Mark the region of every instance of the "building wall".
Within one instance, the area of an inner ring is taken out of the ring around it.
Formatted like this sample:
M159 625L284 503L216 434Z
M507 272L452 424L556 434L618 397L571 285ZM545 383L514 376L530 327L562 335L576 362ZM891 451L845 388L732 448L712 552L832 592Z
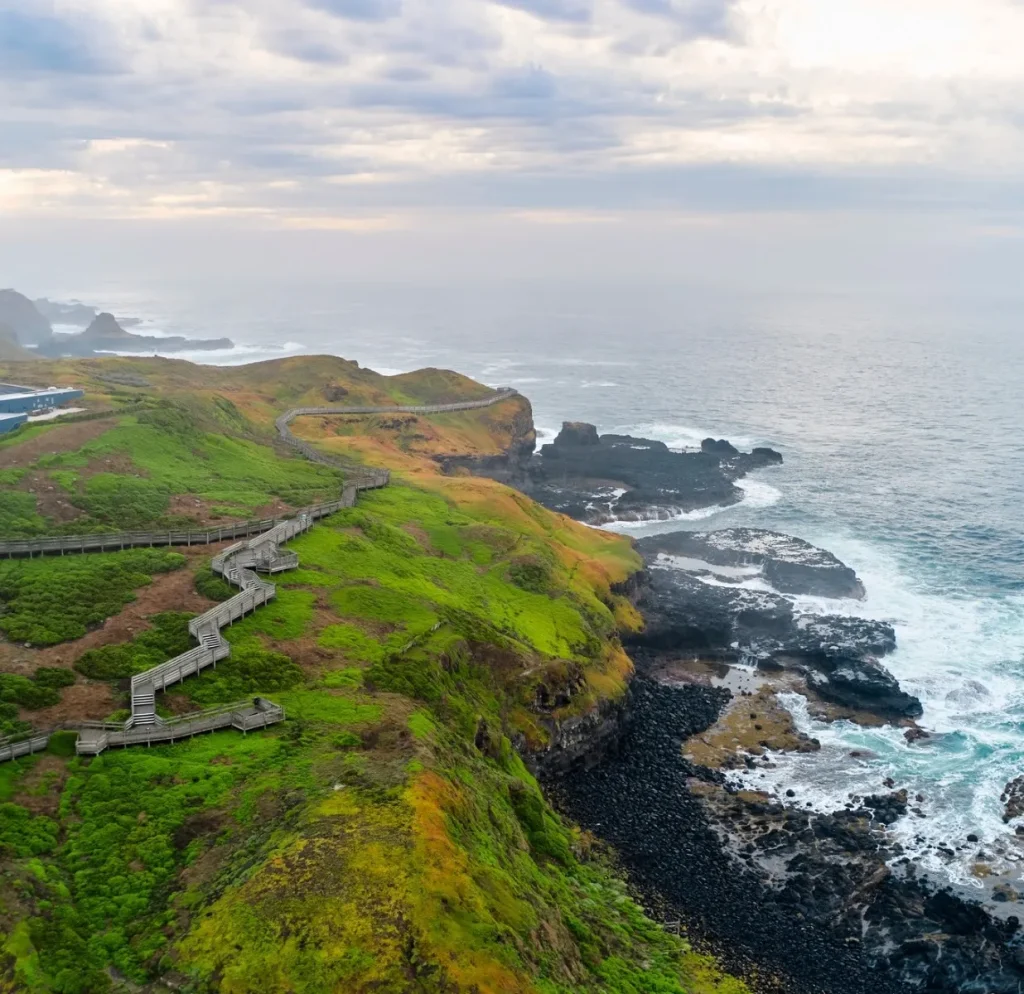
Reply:
M29 413L59 406L84 397L84 391L69 388L49 391L41 391L25 394L0 395L0 413Z
M27 421L28 416L27 412L22 414L4 415L0 415L0 435L8 433Z

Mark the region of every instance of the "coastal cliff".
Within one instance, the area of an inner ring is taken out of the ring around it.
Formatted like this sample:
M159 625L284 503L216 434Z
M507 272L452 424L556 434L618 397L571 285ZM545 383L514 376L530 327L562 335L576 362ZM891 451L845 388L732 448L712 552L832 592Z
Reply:
M620 708L633 669L618 636L640 624L635 609L617 590L641 564L627 541L571 522L495 481L443 473L435 456L461 452L498 459L527 444L529 404L516 397L483 410L426 417L305 418L292 424L295 434L337 458L393 467L392 481L291 542L302 568L275 576L277 599L227 630L232 654L212 669L156 696L158 714L171 715L266 693L285 708L289 720L260 734L218 733L169 746L74 758L59 732L47 752L0 767L0 990L89 994L102 991L279 992L487 992L629 994L656 988L669 994L744 994L746 986L648 919L629 896L599 841L554 813L522 758L582 754ZM29 536L119 527L210 526L251 516L286 515L338 492L346 473L298 458L275 441L274 417L290 407L321 406L331 396L351 405L404 405L480 399L489 389L444 370L386 378L344 360L319 356L224 370L153 358L19 363L19 376L82 384L87 405L105 415L86 422L50 423L7 438L0 450L0 503L8 534ZM82 719L117 719L126 678L184 650L189 618L230 593L209 568L206 546L0 562L0 722L5 733Z

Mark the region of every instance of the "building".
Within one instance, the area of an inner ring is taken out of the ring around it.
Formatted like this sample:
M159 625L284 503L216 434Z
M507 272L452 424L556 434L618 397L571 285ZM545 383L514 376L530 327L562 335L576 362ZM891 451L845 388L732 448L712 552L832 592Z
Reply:
M21 413L19 414L0 414L0 435L8 433L27 421L28 417L28 413Z
M84 391L79 389L51 387L41 390L9 384L0 384L0 414L34 414L53 409L84 397Z

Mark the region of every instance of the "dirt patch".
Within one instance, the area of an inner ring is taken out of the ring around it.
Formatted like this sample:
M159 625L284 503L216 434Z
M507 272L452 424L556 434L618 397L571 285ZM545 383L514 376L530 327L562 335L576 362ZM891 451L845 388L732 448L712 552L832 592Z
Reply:
M194 586L194 573L201 563L232 543L224 542L208 546L174 549L186 556L187 562L179 571L155 576L151 584L136 590L136 600L125 607L119 614L108 619L97 629L77 640L43 649L32 649L8 642L0 642L0 672L11 672L31 676L39 666L70 666L87 650L110 644L125 642L150 627L149 619L152 615L169 611L201 613L216 603L197 593ZM63 692L65 701L74 688L69 688Z
M18 489L35 496L37 512L45 518L61 524L77 520L86 516L85 512L72 504L70 495L43 472L31 471L19 482Z
M67 776L67 764L65 760L56 756L44 754L40 756L32 766L18 781L18 792L12 798L13 802L22 806L36 815L54 816L58 811L61 792Z
M283 516L291 513L296 509L289 505L277 497L273 502L254 509L251 516L254 519L260 519Z
M87 479L97 475L107 473L121 475L148 476L147 472L136 466L128 456L120 453L113 453L90 459L85 467L77 471L81 477Z
M426 552L433 554L437 551L434 549L430 538L426 531L421 527L411 523L403 524L403 530L416 540Z
M97 681L87 681L80 677L80 682L63 689L60 702L52 707L33 711L21 710L19 717L37 727L44 729L84 720L102 720L120 707L121 699L113 684Z
M101 420L84 422L57 426L36 437L28 439L22 444L0 449L0 469L31 467L41 456L74 451L111 429L110 421Z

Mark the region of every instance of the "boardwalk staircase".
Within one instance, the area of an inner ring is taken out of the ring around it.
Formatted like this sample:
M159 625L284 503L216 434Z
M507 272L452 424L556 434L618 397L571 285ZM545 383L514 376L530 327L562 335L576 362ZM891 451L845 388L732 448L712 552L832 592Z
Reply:
M78 730L76 750L79 755L97 755L109 747L168 743L226 727L245 732L285 720L285 709L261 697L169 719L160 718L156 709L156 695L168 687L200 672L229 656L232 649L221 631L276 597L276 586L259 574L270 576L299 566L299 556L280 547L312 527L320 519L355 504L359 491L386 487L391 479L388 470L370 469L347 481L340 499L309 507L290 518L245 523L204 531L138 533L0 541L0 557L80 553L138 546L210 544L226 537L247 536L212 558L211 569L240 590L234 596L192 620L188 630L198 645L184 653L131 678L131 714L124 723L78 722L47 731L0 739L0 762L44 750L54 730ZM394 413L441 413L487 407L516 395L514 390L500 390L485 400L426 406L325 408L301 408L286 412L275 424L282 440L313 462L339 467L339 463L293 435L289 426L297 416L312 415Z

